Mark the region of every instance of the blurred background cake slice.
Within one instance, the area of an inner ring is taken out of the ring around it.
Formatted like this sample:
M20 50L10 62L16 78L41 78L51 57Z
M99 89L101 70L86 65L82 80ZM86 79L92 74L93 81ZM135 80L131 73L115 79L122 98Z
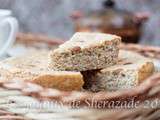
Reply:
M84 82L83 81L83 77L80 72L59 71L55 71L48 69L48 52L44 51L40 52L36 52L29 54L24 55L22 56L9 58L0 62L0 81L11 81L15 79L22 80L30 81L38 84L44 87L54 88L67 91L76 90L81 90L82 87Z

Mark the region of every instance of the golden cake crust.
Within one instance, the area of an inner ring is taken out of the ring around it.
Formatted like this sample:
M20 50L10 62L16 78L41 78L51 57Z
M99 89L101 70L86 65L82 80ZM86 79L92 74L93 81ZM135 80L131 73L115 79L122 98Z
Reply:
M51 70L47 67L48 65L48 61L47 56L48 58L48 52L40 52L36 53L30 54L27 55L18 57L10 58L0 62L0 79L1 81L5 81L9 80L18 79L22 80L31 81L35 83L39 84L44 87L49 87L67 91L76 90L81 90L82 87L84 83L83 78L83 77L80 72L61 71L55 71Z
M138 85L146 79L144 78L146 78L153 74L154 70L154 65L151 59L141 56L141 55L130 51L120 50L119 55L119 60L117 64L110 67L105 68L100 70L94 71L87 71L87 73L83 72L85 80L88 85L85 84L86 88L92 90L90 91L113 90L128 89L134 87Z

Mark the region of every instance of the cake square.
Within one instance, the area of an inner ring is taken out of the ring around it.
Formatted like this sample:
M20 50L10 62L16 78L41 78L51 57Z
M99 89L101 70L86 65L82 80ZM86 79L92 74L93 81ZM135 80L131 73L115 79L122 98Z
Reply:
M154 65L151 59L144 57L137 53L132 52L130 51L120 50L119 55L119 61L117 64L110 67L99 70L91 71L87 71L83 72L83 74L85 82L84 88L94 92L103 91L113 91L125 89L129 89L139 85L141 83L148 77L153 74L154 70Z
M21 56L9 58L0 62L0 81L11 81L15 79L26 81L29 81L40 85L47 88L53 88L66 91L78 90L82 90L81 89L84 83L82 74L80 72L68 71L55 71L48 68L48 59L46 59L48 56L48 52L44 51L45 52L36 52L31 54L27 54L23 56Z
M71 39L63 44L59 46L60 47L50 52L50 62L49 66L53 69L56 70L77 71L82 71L98 69L104 68L113 65L117 63L118 57L119 45L121 41L121 38L118 36L109 34L99 33L93 33L81 32L77 32L79 33L75 33Z

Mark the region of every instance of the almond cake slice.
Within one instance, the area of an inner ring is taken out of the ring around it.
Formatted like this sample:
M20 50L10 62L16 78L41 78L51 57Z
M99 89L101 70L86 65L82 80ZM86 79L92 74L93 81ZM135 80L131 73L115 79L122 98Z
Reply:
M47 60L48 54L48 52L37 52L35 53L26 55L12 58L9 58L0 62L0 81L4 80L7 81L17 79L21 80L25 80L33 82L38 84L44 87L55 88L61 90L69 91L74 90L81 90L82 87L84 83L82 74L80 72L62 71L54 71L47 68L48 64L48 58Z
M60 47L50 52L50 68L56 70L79 71L84 71L88 70L99 69L103 68L116 64L116 63L118 59L118 55L119 47L118 47L121 41L121 39L119 36L108 34L100 33L78 32L73 35L73 36L70 40L59 46Z
M154 65L152 61L148 58L141 56L140 54L129 51L120 50L119 57L119 61L116 65L106 68L99 70L83 72L84 77L85 81L85 88L95 92L100 91L113 91L117 90L126 89L132 88L140 84L143 80L151 75L154 71Z

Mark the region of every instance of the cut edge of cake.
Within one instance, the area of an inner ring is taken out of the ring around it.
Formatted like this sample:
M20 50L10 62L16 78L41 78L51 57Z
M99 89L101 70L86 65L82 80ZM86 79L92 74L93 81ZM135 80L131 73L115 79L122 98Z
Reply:
M50 58L50 62L49 66L53 69L56 70L79 71L83 71L95 69L99 69L110 66L116 64L116 63L118 59L119 43L120 45L121 38L115 35L106 34L102 33L75 33L71 39L72 40L70 40L59 46L60 47L56 49L52 51L51 51L49 56Z
M146 78L153 74L154 70L154 65L151 59L147 58L142 56L137 53L132 52L128 51L120 50L119 59L119 60L118 64L110 67L106 68L100 70L83 72L84 77L85 81L85 88L90 90L91 91L95 92L100 91L112 91L124 89L129 89L134 87L140 84Z

